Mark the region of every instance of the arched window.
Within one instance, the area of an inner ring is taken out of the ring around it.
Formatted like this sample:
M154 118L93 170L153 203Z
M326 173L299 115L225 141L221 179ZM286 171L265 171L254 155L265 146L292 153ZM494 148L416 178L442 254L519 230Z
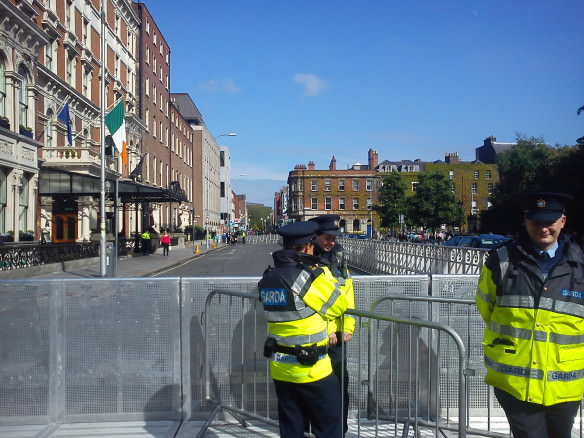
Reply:
M19 124L25 127L29 126L28 125L28 74L26 70L23 65L20 65L18 69L18 74L22 77L22 81L20 85L19 96Z

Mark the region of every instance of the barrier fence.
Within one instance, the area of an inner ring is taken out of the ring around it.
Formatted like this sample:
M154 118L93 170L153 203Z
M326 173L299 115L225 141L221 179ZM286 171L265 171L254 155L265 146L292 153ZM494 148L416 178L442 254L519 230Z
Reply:
M0 283L0 437L53 437L79 423L103 432L106 424L146 420L148 427L158 427L155 437L187 436L193 424L227 418L276 421L276 400L268 372L268 361L262 356L266 327L261 306L257 298L257 277L230 277L222 278L151 278L76 280L15 280ZM507 423L489 388L483 383L484 369L481 344L483 324L472 302L478 277L473 275L413 275L405 276L357 276L355 280L357 331L347 346L350 399L350 437L376 433L383 436L509 436ZM581 417L575 429L582 436Z

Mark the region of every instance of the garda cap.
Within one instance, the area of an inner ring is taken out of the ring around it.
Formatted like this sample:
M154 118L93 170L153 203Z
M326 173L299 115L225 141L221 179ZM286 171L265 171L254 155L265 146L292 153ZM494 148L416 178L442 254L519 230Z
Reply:
M318 229L318 224L308 221L310 222L297 222L291 223L280 228L279 233L283 238L284 245L302 245L311 241L315 236L316 232Z
M309 222L316 222L319 226L317 234L327 234L331 235L336 236L340 234L339 224L340 216L335 214L328 214L324 215L321 215L310 219Z
M543 192L536 192L532 193L528 193L521 196L523 211L527 219L545 222L555 221L563 215L566 204L570 202L573 198L571 195L561 193Z

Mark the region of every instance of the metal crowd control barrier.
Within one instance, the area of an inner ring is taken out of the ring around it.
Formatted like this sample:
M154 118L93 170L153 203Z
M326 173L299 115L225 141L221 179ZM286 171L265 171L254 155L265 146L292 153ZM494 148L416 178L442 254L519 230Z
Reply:
M201 425L214 416L215 402L230 406L233 418L275 418L276 400L262 353L265 331L263 312L256 298L258 277L230 277L222 278L158 278L51 280L13 280L0 283L0 437L90 436L91 428L104 436L116 436L111 427L128 429L131 422L157 438L196 436ZM496 437L509 433L506 421L484 381L481 341L484 325L471 303L478 276L417 275L413 276L355 276L356 312L359 324L353 340L347 344L350 399L350 436L366 435L374 429L386 436L438 428L445 433L466 422L467 434ZM463 375L466 379L466 395L461 399L459 381ZM459 359L459 343L454 332L462 339L466 357ZM218 295L217 290L234 291L233 296ZM582 417L574 429L582 435ZM372 310L376 317L359 313Z
M438 245L363 239L339 238L338 240L345 250L350 264L356 268L375 275L433 274L478 274L488 254L487 250L482 249L450 247Z

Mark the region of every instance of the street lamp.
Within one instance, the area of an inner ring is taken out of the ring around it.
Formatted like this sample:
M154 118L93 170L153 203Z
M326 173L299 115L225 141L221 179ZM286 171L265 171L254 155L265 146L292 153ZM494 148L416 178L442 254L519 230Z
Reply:
M215 140L220 137L225 136L235 136L238 134L236 133L232 132L230 133L221 134L219 135L214 137L214 141Z

